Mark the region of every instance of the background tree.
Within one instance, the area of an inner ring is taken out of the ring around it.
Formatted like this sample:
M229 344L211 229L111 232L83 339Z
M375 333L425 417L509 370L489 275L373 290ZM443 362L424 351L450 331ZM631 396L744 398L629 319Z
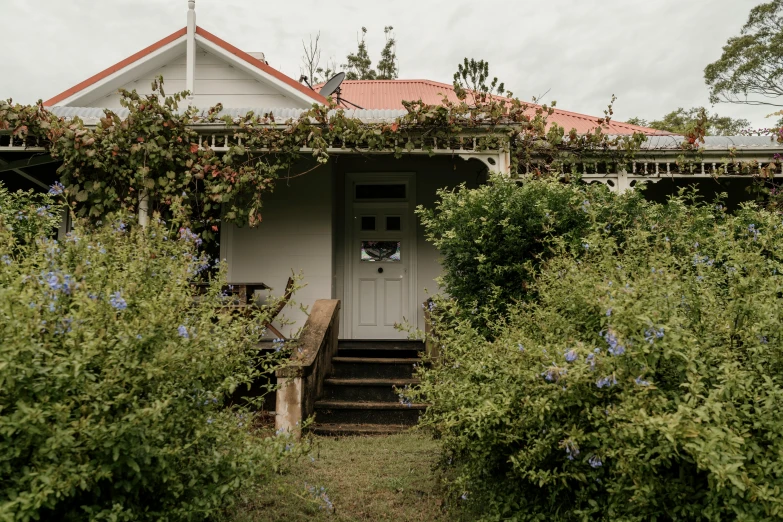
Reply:
M469 93L474 98L473 102L479 102L484 103L492 96L496 95L501 96L505 94L510 98L513 94L505 91L504 83L498 81L498 77L494 77L491 82L487 83L489 76L488 67L489 63L483 60L468 59L466 56L463 63L458 65L458 69L453 78L453 84L456 94L461 100L465 100Z
M703 110L706 135L715 135L722 136L739 134L742 130L750 127L750 122L745 119L737 119L716 114L711 114L702 107L687 109L681 107L663 116L660 120L650 121L636 117L629 119L627 123L680 134L688 134L698 126L700 116Z
M346 79L351 80L373 80L377 78L377 73L372 67L372 61L367 50L365 39L367 31L366 27L361 27L361 36L358 42L358 47L356 53L349 53L346 59L348 62L342 65L346 73Z
M377 79L383 79L388 80L397 78L399 73L396 54L396 41L392 32L394 27L387 25L384 29L386 43L381 53L381 57L377 67Z
M332 58L328 60L325 67L320 65L322 48L320 46L320 32L316 34L315 40L310 34L310 40L308 45L302 40L303 51L300 81L304 78L310 86L326 82L330 78L337 72L337 67Z
M783 0L773 0L756 7L751 10L748 20L742 29L740 35L729 39L723 49L723 53L717 61L707 66L704 71L705 80L710 89L710 99L712 103L720 102L739 103L751 105L762 105L783 106Z

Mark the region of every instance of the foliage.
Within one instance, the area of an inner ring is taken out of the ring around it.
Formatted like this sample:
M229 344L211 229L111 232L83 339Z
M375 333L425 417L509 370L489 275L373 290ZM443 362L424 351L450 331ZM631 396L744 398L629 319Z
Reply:
M56 183L49 194L35 193L31 190L26 192L11 192L0 182L0 223L4 224L7 233L3 238L3 250L12 254L18 254L22 248L34 242L36 238L51 236L56 231L62 216L63 205L54 197L63 191L62 185Z
M719 59L705 68L704 73L705 80L710 90L710 102L715 103L721 101L754 105L764 105L783 106L779 99L783 96L783 0L772 0L752 8L747 22L743 27L739 36L729 38Z
M542 263L556 253L548 240L556 236L568 244L581 245L582 236L590 225L586 217L594 211L611 224L612 233L622 235L625 226L637 217L637 208L643 203L640 191L632 191L618 197L601 185L564 184L555 179L532 180L523 184L501 177L493 177L487 185L468 190L463 185L455 190L439 190L434 208L418 207L416 211L425 230L425 237L439 250L443 272L438 281L444 291L463 305L462 310L477 321L475 325L481 325L481 318L490 313L503 313L516 302L535 297L532 283Z
M22 220L38 231L34 240L22 244L15 235L20 221L4 212L0 216L1 259L0 266L0 402L0 520L202 520L230 506L241 489L262 483L289 458L302 450L286 436L264 437L257 432L256 419L245 407L227 402L234 391L247 386L263 371L276 367L279 354L263 357L255 346L269 313L264 310L244 316L232 315L220 294L220 284L216 279L197 300L189 282L208 262L195 251L199 238L186 228L178 229L155 219L146 230L128 226L119 215L105 218L103 225L88 233L80 224L60 242L49 237L50 218L33 213ZM0 205L4 210L12 197L2 191Z
M630 118L627 123L685 135L693 132L702 121L706 128L705 135L728 136L738 135L750 127L750 122L746 119L721 116L715 113L711 114L703 107L687 109L681 107L663 116L660 120L649 121L638 118Z
M619 520L779 520L783 514L781 467L783 425L779 413L783 403L783 293L783 225L779 214L748 206L731 216L719 205L695 205L683 194L664 205L645 203L638 207L638 219L627 220L622 240L611 232L617 223L592 202L583 218L590 224L580 245L554 237L557 254L546 262L533 286L538 299L515 306L505 318L488 314L497 336L488 341L464 318L462 301L441 299L432 306L441 357L431 368L421 367L422 385L411 397L431 401L422 423L440 432L446 452L442 464L453 473L452 487L482 519L546 521Z

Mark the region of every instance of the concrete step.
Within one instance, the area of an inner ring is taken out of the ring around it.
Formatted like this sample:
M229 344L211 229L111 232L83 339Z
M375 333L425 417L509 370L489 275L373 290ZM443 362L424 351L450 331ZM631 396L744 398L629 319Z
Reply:
M373 435L385 435L397 433L410 429L409 425L388 425L366 424L320 424L316 423L310 431L318 435L344 436L357 435L362 435L366 436Z
M357 424L380 425L415 425L420 415L426 408L426 404L406 404L387 402L320 400L314 403L316 414L315 419L317 424Z
M344 340L338 342L338 356L351 357L371 357L394 358L404 357L409 358L418 357L424 350L424 343L420 341L394 340Z
M399 391L406 386L410 386L420 383L418 379L407 378L393 379L361 379L327 378L324 382L323 399L328 400L361 401L382 402L399 402Z
M329 377L340 378L385 379L411 378L414 371L414 366L420 362L419 358L409 357L380 358L376 357L338 357L332 357L332 371Z

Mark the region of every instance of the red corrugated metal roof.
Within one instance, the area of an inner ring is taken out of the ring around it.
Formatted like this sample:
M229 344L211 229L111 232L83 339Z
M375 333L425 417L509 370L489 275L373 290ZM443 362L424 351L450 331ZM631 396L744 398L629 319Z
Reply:
M428 104L440 104L444 95L452 102L459 101L452 85L428 80L354 80L341 83L341 98L366 109L403 109L402 101L422 101ZM580 134L589 133L597 126L597 117L557 109L549 118L549 122L556 122L568 131L573 128ZM646 134L667 135L671 133L615 121L611 121L604 131L610 134L631 134L641 132ZM320 85L313 88L319 89Z

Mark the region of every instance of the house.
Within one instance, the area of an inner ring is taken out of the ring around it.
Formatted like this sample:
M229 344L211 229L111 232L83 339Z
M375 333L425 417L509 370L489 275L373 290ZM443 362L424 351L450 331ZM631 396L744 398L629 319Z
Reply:
M435 149L431 155L422 150L408 150L402 159L338 148L333 149L330 161L304 176L280 179L274 192L266 198L262 224L255 228L223 225L220 232L220 254L227 261L229 282L261 281L279 290L293 271L302 273L307 286L297 294L298 302L310 308L317 299L329 298L341 300L340 337L348 339L399 339L408 335L394 327L403 321L422 329L424 317L421 305L436 288L435 279L439 273L438 252L427 242L414 214L415 207L433 205L437 189L464 184L470 188L484 182L487 170L508 171L508 154L500 150L475 150L468 146ZM96 124L106 107L122 115L117 89L122 88L150 94L152 80L162 74L168 91L190 90L189 104L205 108L220 102L227 113L272 113L281 121L294 117L313 105L328 103L322 95L269 66L261 53L243 51L196 24L195 1L189 0L186 26L43 103L61 117L80 117L88 124ZM456 101L453 86L428 80L390 80L386 81L347 81L342 84L342 98L363 109L351 109L353 116L368 122L389 121L405 113L402 100L420 100L437 104L444 96ZM649 146L654 155L634 163L632 171L585 170L585 177L624 191L640 180L681 176L673 168L681 137L619 122L611 122L605 131L614 135L642 132L656 136ZM776 150L762 138L714 139L706 145L714 148L715 162L702 164L701 171L685 177L709 177L731 145L739 145L740 153L766 162ZM53 181L52 166L13 163L13 139L4 150L0 140L0 170L13 171L44 187ZM557 109L549 120L586 134L597 126L597 118ZM285 314L295 322L284 329L287 336L302 326L307 316L293 306ZM220 151L221 143L212 142L213 147Z
M435 205L438 189L460 186L475 187L486 181L488 171L510 172L510 152L501 145L477 148L475 135L465 133L455 142L408 146L398 159L388 152L331 142L327 164L314 164L304 149L302 171L279 179L274 191L265 198L262 223L256 227L220 226L220 256L227 261L229 283L263 282L280 294L290 274L301 272L307 286L296 294L296 301L309 309L309 317L293 304L284 313L294 324L277 326L289 337L307 322L299 340L300 354L277 374L276 415L277 428L296 430L299 422L318 411L318 430L327 433L394 431L402 425L414 423L424 405L398 404L395 387L413 383L411 372L422 344L400 341L408 335L396 327L400 322L425 329L424 302L437 288L439 254L426 239L413 210ZM124 118L129 112L120 105L119 88L150 95L152 79L163 75L168 92L189 90L188 104L204 110L220 102L226 115L273 114L276 122L295 119L314 104L327 104L327 98L269 66L261 53L243 51L196 24L195 1L188 0L187 26L44 102L51 112L66 119L78 117L88 126L97 124L107 108ZM707 137L699 161L684 169L678 161L684 137L618 122L603 123L605 133L621 135L640 132L650 136L630 164L580 162L584 181L604 183L615 191L631 190L640 180L654 183L645 190L654 197L663 197L678 186L700 182L714 191L716 174L734 184L733 198L745 197L740 186L783 151L783 146L767 137ZM407 113L402 102L409 99L437 105L443 97L456 102L453 86L428 80L393 80L385 81L345 81L340 88L345 111L362 122L392 124ZM56 162L40 144L21 142L6 131L0 131L0 171L11 188L47 187L56 180ZM194 123L200 146L206 145L218 152L230 149L231 129ZM548 120L583 135L597 127L598 118L557 109ZM745 170L726 169L741 161Z

